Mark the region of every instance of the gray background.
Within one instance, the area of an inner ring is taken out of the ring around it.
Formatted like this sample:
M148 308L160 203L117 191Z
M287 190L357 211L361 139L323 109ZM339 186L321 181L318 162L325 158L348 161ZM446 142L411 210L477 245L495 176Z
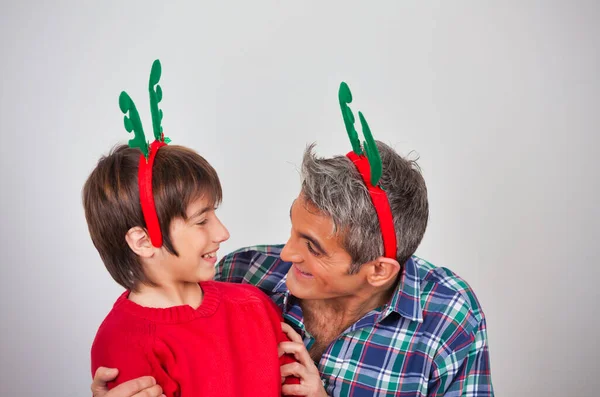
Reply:
M354 109L364 111L377 138L393 145L401 153L417 152L430 192L431 222L418 254L438 265L453 269L474 287L487 314L493 378L499 396L597 396L598 260L599 189L598 161L600 14L599 2L569 1L433 2L279 2L275 1L178 3L150 2L20 2L0 6L0 88L1 274L0 394L16 396L89 396L89 349L97 328L121 290L109 277L89 239L80 200L81 187L98 158L117 142L128 140L117 103L118 93L125 88L136 101L147 131L151 131L146 83L153 59L163 62L164 128L176 143L194 147L212 163L222 177L225 201L219 213L233 235L220 254L249 244L286 242L289 228L288 209L299 188L297 168L306 144L316 140L318 153L328 156L350 150L336 100L339 81L347 80L356 98Z

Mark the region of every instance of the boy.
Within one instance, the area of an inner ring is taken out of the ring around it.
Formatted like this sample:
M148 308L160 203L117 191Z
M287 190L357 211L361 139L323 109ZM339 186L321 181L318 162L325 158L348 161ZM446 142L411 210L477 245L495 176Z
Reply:
M125 128L136 137L100 159L83 187L83 204L91 238L111 276L127 290L117 300L99 329L91 349L92 373L100 366L119 367L119 375L110 388L130 379L146 375L153 375L167 396L279 396L281 392L280 364L294 361L288 355L278 359L278 343L287 339L281 328L281 314L272 301L255 287L212 282L219 244L229 238L229 233L214 212L222 198L221 186L216 172L204 158L188 148L168 145L161 128L162 111L157 107L163 95L158 83L161 71L158 59L152 66L149 89L155 141L151 145L147 144L135 105L126 93L121 93L120 106L125 116ZM298 383L297 378L287 378L286 383Z

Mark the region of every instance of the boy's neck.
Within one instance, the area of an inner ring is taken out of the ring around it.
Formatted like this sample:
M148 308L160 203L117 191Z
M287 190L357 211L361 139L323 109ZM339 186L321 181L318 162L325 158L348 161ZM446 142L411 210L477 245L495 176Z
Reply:
M151 286L141 285L137 292L131 292L127 298L131 301L145 307L160 308L168 308L178 306L189 305L195 310L201 305L203 298L203 291L198 283L172 283L155 286Z

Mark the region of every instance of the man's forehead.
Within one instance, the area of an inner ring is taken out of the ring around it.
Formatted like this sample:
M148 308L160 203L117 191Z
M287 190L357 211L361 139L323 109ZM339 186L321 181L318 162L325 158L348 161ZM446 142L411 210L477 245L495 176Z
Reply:
M338 236L336 236L333 220L328 215L324 214L313 204L301 196L294 200L290 209L290 215L293 227L300 228L303 233L309 233L324 243L338 245Z

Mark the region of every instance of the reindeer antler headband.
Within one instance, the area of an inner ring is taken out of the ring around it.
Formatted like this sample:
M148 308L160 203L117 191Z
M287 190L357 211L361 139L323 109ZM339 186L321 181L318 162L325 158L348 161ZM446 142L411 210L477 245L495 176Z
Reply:
M152 243L156 247L162 247L162 236L155 206L152 188L152 168L156 154L160 148L168 144L171 140L164 136L161 124L163 113L157 105L162 99L162 88L158 85L161 75L161 63L157 58L152 65L149 82L150 107L152 117L154 140L150 145L146 140L139 114L133 101L125 91L121 92L119 99L119 106L124 115L124 126L129 133L134 132L134 138L130 139L128 143L131 148L139 148L141 152L139 164L138 179L140 200L146 227Z
M339 89L338 96L344 122L353 150L346 155L351 160L358 170L368 190L377 214L381 230L384 248L384 256L392 259L396 259L397 244L393 218L388 198L385 192L378 184L382 174L382 161L375 141L366 120L360 110L358 113L361 124L362 130L365 140L363 144L366 154L363 153L357 131L354 126L355 118L348 104L352 102L352 94L347 84L342 82Z

